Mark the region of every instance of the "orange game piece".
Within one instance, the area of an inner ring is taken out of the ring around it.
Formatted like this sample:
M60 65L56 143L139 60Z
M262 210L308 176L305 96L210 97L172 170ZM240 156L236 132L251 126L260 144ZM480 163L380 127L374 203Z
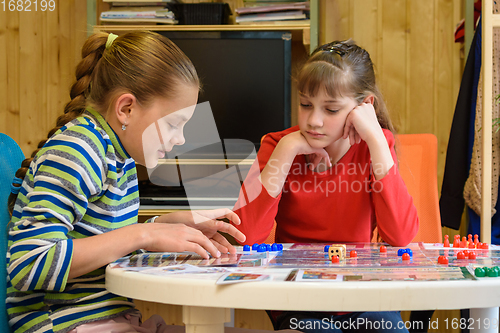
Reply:
M339 263L340 261L339 257L338 255L334 255L333 257L332 255L331 262L334 263Z
M403 253L402 255L402 259L403 261L407 261L410 260L410 255L407 253Z
M352 258L356 258L357 256L357 252L355 250L351 250L350 253L350 257Z
M386 253L387 251L387 250L386 246L382 245L380 247L380 252L382 253Z

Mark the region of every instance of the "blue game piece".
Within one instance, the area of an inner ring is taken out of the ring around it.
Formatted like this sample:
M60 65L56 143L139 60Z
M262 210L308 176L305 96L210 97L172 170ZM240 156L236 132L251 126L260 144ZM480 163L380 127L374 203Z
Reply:
M406 254L406 249L398 249L398 254L397 252L398 256L402 256L405 252Z
M278 246L278 250L281 251L283 250L283 244L277 244Z
M412 250L410 248L406 248L406 254L407 252L410 256L411 258L413 255Z
M275 243L274 242L271 246L271 251L278 251L278 245Z
M243 251L247 251L246 252L250 251L250 246L248 245L244 245L243 247Z
M266 252L267 248L266 250L266 245L264 244L262 244L258 246L257 252Z
M271 245L269 244L265 244L266 248L266 251L271 251Z
M325 245L324 248L324 252L329 252L329 249L330 245Z
M254 250L254 251L258 249L259 245L258 243L254 243L252 246L252 250Z

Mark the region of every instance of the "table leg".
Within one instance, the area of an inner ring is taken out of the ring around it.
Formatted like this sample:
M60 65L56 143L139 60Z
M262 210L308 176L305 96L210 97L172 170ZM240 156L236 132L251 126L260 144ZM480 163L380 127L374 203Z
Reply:
M224 323L231 321L230 308L224 308L200 307L194 306L183 306L183 321L186 326L186 333L224 333Z
M499 332L499 310L498 306L493 308L474 308L470 309L470 324L471 332L478 333L495 333Z

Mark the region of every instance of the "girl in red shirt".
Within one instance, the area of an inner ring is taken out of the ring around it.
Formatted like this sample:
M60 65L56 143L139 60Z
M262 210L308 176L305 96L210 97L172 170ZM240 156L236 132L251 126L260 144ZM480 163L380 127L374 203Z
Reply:
M316 49L298 74L298 85L300 104L298 115L298 125L284 131L266 135L259 150L256 162L245 179L235 210L243 222L236 227L247 236L246 244L265 241L276 220L276 241L292 243L325 243L370 242L375 226L384 241L394 246L405 246L416 236L419 224L416 209L398 170L393 126L381 94L376 84L372 61L367 51L348 40L326 44ZM355 328L370 332L407 332L399 313L393 312L351 313L347 314L287 312L278 318L277 328L290 328L310 332L314 331L312 323L326 319L345 323L346 321L391 323L391 329L383 325L360 326ZM321 332L347 332L352 326L346 324L344 330L328 325L316 325Z

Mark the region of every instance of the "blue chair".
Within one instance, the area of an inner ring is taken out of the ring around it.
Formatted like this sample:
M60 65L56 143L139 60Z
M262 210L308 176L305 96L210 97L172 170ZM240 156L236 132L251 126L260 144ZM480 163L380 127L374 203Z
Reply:
M0 233L0 259L5 263L7 249L7 225L10 220L10 215L7 208L7 202L10 192L10 186L16 171L20 166L25 157L22 151L16 142L8 136L0 132ZM8 324L8 320L5 301L6 299L6 277L7 273L5 264L3 270L0 274L0 332L10 332L10 328Z

